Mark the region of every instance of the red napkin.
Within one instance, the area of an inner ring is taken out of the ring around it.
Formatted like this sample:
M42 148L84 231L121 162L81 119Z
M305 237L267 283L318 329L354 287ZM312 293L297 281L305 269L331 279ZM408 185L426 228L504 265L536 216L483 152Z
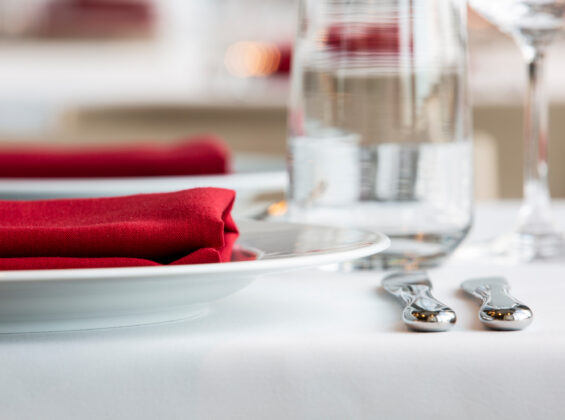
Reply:
M148 266L229 262L233 245L238 235L237 228L230 214L235 196L234 191L215 188L199 188L171 193L147 194L109 198L24 201L0 201L0 270Z
M175 145L132 146L93 148L58 149L54 148L16 149L0 149L0 178L39 178L50 177L54 178L122 177L149 176L167 176L221 174L229 172L229 149L221 140L211 136L202 136L189 139Z

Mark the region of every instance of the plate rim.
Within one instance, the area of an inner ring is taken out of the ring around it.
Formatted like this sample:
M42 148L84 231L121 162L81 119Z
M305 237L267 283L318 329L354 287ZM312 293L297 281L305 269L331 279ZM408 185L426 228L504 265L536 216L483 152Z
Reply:
M367 231L361 229L331 228L336 229L354 230L366 233L369 237L365 241L348 249L336 251L329 251L300 256L217 263L153 266L131 267L77 268L59 269L13 270L0 271L0 284L17 283L60 281L93 280L106 280L118 277L121 279L144 278L156 276L179 275L208 275L227 274L250 275L285 270L289 270L312 266L330 264L360 258L383 251L390 246L390 240L384 233ZM293 225L310 226L306 224L299 224L287 223Z

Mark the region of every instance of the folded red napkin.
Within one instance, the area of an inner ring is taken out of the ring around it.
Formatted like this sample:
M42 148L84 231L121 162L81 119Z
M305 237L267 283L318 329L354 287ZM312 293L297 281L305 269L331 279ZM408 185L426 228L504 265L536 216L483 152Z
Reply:
M56 148L0 148L0 177L9 178L39 178L48 177L57 178L119 177L221 174L229 172L229 149L221 140L211 136L201 136L188 139L175 145L138 145L117 147L75 148L70 149Z
M234 191L215 188L198 188L171 193L147 194L109 198L26 201L0 201L0 270L147 266L208 263L229 261L233 245L239 233L230 213L235 196Z

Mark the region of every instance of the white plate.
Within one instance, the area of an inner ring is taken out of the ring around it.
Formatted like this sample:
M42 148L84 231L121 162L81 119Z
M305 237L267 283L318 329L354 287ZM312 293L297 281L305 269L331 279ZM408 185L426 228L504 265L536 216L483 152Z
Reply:
M9 200L30 200L64 198L97 197L117 196L144 193L168 192L200 187L213 187L235 189L237 197L232 212L235 216L247 214L255 201L265 194L283 194L287 183L287 176L285 171L273 172L243 173L225 175L203 176L155 177L120 178L78 179L4 179L0 178L0 199Z
M274 172L241 173L226 175L196 176L133 177L129 178L47 179L43 178L17 179L0 178L0 199L32 199L111 196L125 195L142 193L166 192L199 187L211 187L230 188L243 193L247 191L259 192L282 191L286 184L286 174L283 170Z
M252 250L257 254L258 260L213 264L120 268L6 271L0 272L0 332L5 333L87 329L135 325L175 320L201 316L206 312L208 303L231 294L245 287L258 275L280 271L347 261L380 252L390 245L389 239L381 234L357 230L274 222L260 222L243 220L238 222L241 233L237 245L247 250Z
M59 198L97 197L126 195L144 193L167 192L199 187L213 187L234 189L237 193L236 208L246 208L256 196L262 194L283 192L287 184L287 177L284 167L284 162L280 158L254 154L239 154L234 157L234 173L225 175L181 176L104 178L0 178L0 199L29 200Z

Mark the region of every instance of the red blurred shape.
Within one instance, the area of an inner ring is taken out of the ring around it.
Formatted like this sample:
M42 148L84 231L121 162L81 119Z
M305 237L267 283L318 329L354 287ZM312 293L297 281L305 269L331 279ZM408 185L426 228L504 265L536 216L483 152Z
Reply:
M152 3L146 0L52 0L45 6L38 24L38 33L43 36L84 37L119 37L137 35L145 35L151 32L155 19L155 13Z
M394 54L399 52L401 48L400 35L399 26L392 24L350 24L348 25L334 25L329 27L323 39L324 43L333 50L351 52L368 52L389 53ZM412 41L410 38L409 50L412 50Z
M289 74L290 72L292 61L292 44L282 44L277 46L280 54L280 58L277 70L276 71L277 74Z

